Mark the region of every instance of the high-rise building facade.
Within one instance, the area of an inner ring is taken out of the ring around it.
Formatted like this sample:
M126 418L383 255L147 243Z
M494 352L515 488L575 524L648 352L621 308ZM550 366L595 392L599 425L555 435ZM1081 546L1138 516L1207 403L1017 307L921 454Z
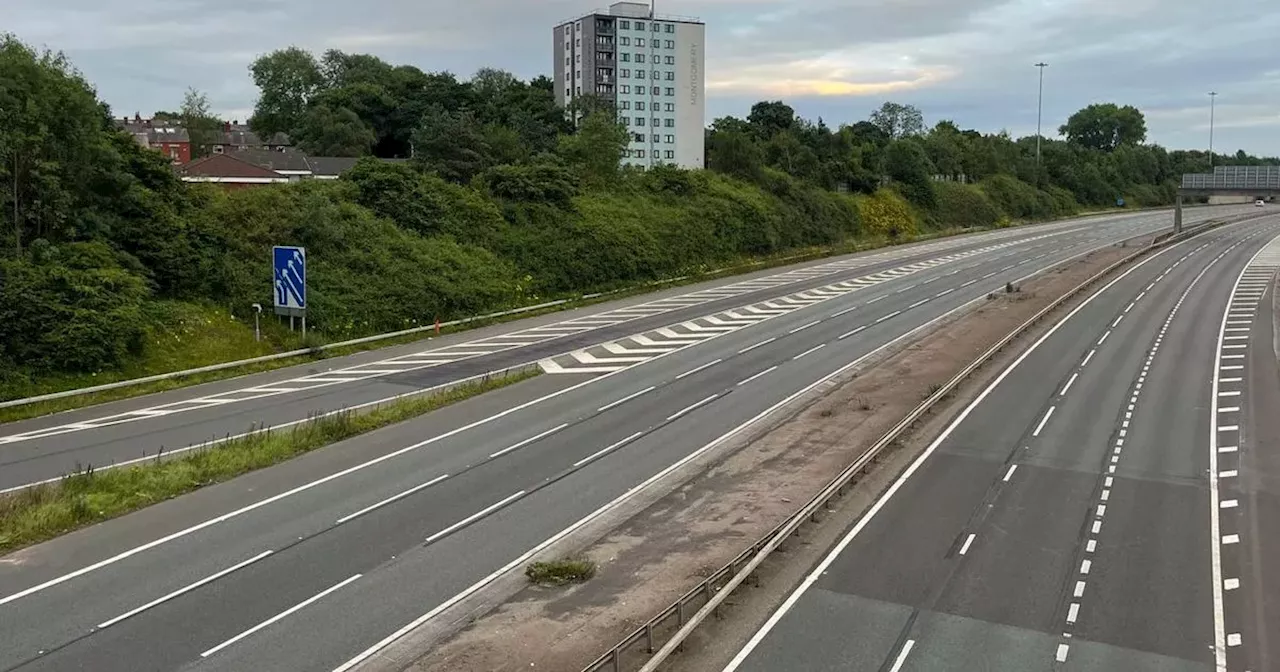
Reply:
M652 14L650 5L633 2L618 2L610 6L608 13L593 13L554 27L554 68L557 102L565 107L578 96L594 95L613 105L632 137L622 163L647 167L663 163L689 168L704 168L705 62L705 24L695 19Z

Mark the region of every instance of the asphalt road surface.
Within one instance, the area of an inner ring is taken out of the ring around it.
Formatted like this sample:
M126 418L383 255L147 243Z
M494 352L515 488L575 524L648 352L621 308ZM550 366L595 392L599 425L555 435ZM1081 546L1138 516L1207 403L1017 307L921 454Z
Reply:
M372 403L402 394L537 361L658 328L676 325L704 316L847 281L929 264L949 271L969 265L1011 260L990 270L1037 255L1075 251L1170 226L1170 212L1097 217L951 239L851 256L785 270L774 270L638 298L432 340L137 398L0 426L0 492L54 478L83 467L126 464L161 454L172 455L194 445L268 426L287 425L324 412ZM1233 207L1188 209L1187 224L1228 213L1250 213L1251 208Z
M1104 288L1059 323L980 394L813 570L724 670L741 672L791 669L821 671L1122 670L1127 671L1280 670L1280 541L1272 534L1280 520L1280 429L1274 412L1279 398L1269 288L1280 259L1280 216L1206 233L1148 258Z
M1102 220L1081 231L1066 223L934 251L921 260L909 257L784 286L780 291L705 302L694 311L668 311L660 319L638 318L613 338L649 327L654 347L631 339L631 349L656 351L619 359L605 346L587 348L598 361L585 363L561 347L520 357L552 357L551 369L559 371L169 502L0 559L0 670L334 670L397 630L511 566L643 483L700 454L714 441L904 334L1021 277L1093 248L1155 227L1166 214ZM6 460L27 449L31 459L10 461L0 473L39 461L40 455L102 450L202 422L204 410L193 410L0 445ZM438 382L440 366L252 400L212 405L213 410L285 405L291 408L336 392L354 401ZM759 305L751 318L735 318L723 312L755 300ZM1233 240L1248 224L1206 235L1204 241ZM289 378L287 373L254 378L255 386ZM578 348L601 341L602 328Z

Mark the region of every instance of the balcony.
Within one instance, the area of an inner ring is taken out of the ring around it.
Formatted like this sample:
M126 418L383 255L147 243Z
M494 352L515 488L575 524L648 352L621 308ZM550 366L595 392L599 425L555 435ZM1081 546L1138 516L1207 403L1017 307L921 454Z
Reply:
M613 21L609 20L597 20L595 24L595 31L597 35L611 35L615 33L615 26Z

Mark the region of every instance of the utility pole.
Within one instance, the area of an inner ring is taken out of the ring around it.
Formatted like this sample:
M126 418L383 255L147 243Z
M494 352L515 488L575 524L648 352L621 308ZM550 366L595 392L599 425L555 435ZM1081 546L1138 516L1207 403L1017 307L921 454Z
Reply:
M1212 170L1214 163L1214 152L1213 148L1214 144L1214 134L1215 108L1217 92L1213 91L1208 94L1211 99L1211 122L1210 127L1209 150L1210 169Z
M1040 180L1041 150L1041 139L1042 135L1041 130L1042 115L1043 93L1044 69L1048 64L1044 62L1040 62L1034 65L1039 69L1039 90L1037 116L1036 158L1037 174L1037 186Z

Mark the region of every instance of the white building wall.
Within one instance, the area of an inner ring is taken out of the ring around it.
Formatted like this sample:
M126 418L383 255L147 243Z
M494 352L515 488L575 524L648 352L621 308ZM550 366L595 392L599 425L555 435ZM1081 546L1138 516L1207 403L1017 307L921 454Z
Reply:
M676 28L676 134L675 163L686 168L704 168L705 151L705 24L679 23Z

